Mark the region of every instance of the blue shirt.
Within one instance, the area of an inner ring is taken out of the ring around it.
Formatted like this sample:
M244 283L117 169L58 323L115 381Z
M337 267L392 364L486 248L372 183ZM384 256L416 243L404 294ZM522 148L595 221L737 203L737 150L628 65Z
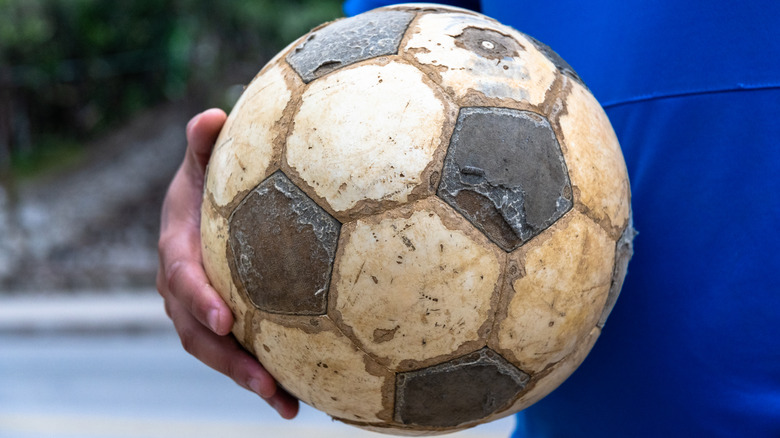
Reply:
M597 1L513 2L505 0L482 0L481 11L550 45L575 69L603 105L623 147L631 181L635 227L639 232L623 291L598 342L581 367L551 395L519 414L515 437L628 437L719 436L780 437L780 230L780 47L780 1ZM344 9L352 15L385 2L348 0Z

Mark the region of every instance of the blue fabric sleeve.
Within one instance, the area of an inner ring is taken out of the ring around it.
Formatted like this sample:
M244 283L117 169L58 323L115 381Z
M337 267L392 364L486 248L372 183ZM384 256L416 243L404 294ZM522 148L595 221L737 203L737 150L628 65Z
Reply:
M738 0L640 1L593 0L589 1L557 0L553 2L518 2L514 0L483 0L483 13L539 39L560 54L579 74L603 105L676 96L733 90L756 89L780 86L780 2L773 0L742 1Z
M780 233L775 232L780 214L780 149L775 146L780 135L780 87L667 98L610 107L606 109L623 147L631 180L635 226L639 232L624 289L596 345L581 367L560 388L523 412L515 438L582 437L778 437L780 433L780 303L776 276L780 266Z

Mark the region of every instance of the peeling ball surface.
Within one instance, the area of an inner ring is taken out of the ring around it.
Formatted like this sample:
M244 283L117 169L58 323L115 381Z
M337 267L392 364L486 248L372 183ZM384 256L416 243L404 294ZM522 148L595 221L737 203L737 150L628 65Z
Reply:
M568 165L572 185L579 193L578 200L587 213L616 239L620 236L628 220L630 205L630 188L624 159L616 136L606 115L597 100L583 86L573 83L571 92L566 98L567 113L561 117L560 124L566 146L565 158Z
M569 63L567 62L556 52L552 48L529 35L523 34L523 36L529 40L535 47L551 61L560 72L579 83L580 85L585 86L583 81Z
M253 190L236 209L230 218L230 243L233 253L239 281L253 302L259 309L274 313L309 315L325 314L327 304L327 294L340 224L287 179L281 172L277 172Z
M601 316L599 320L598 327L603 328L619 296L628 268L628 264L634 253L633 242L634 237L638 234L633 226L632 212L630 210L628 224L617 242L615 252L615 263L612 280L607 300Z
M500 276L502 261L497 249L493 249L459 229L448 228L429 201L418 202L413 211L397 214L387 214L373 221L359 221L344 226L343 248L336 269L338 277L334 278L335 310L340 313L343 324L353 331L365 350L388 361L388 367L395 368L405 361L424 361L434 357L454 353L463 343L479 340L481 326L490 319L491 302Z
M492 350L485 348L472 354L424 369L398 374L396 378L396 397L395 420L401 423L421 426L438 427L451 427L477 420L490 415L507 405L525 386L529 379L528 375L519 370Z
M286 57L288 63L300 75L304 82L308 83L333 71L360 61L397 53L400 42L414 14L409 12L387 10L370 12L336 21L321 29L316 30Z
M557 362L572 352L578 344L596 325L606 302L613 274L615 243L599 226L577 211L573 211L531 243L510 255L510 262L522 267L523 272L509 280L513 293L507 307L507 316L500 324L498 332L498 351L514 356L517 365L528 372L539 372L550 364Z
M226 256L227 252L229 235L229 221L220 214L210 200L206 198L203 202L201 213L201 246L204 269L211 284L233 311L235 322L233 332L238 336L242 336L244 316L251 311L252 304L238 292L233 281L230 265Z
M383 390L386 381L392 379L392 375L374 363L363 353L353 346L349 340L338 332L326 318L318 318L320 331L314 332L297 327L287 326L264 319L258 323L259 333L252 341L261 361L283 386L294 395L315 407L340 418L356 421L377 422L384 420L382 413L385 409L383 401Z
M320 26L287 46L253 79L227 119L209 163L201 213L201 239L204 267L214 287L234 312L233 334L291 394L340 421L373 431L416 436L448 433L510 415L547 395L576 369L593 346L618 295L632 250L629 185L617 140L601 108L570 67L547 46L522 33L476 13L432 4L395 5Z
M571 188L565 163L557 140L547 120L535 113L510 109L473 107L461 110L446 158L438 195L465 216L505 251L514 250L551 225L572 207Z
M554 65L527 40L522 41L512 36L516 31L482 17L459 14L445 13L422 15L410 31L411 36L403 47L405 56L410 56L425 68L435 72L440 78L440 84L459 100L475 90L487 97L526 101L535 105L541 104L545 99L546 92L555 79L556 70Z
M251 83L240 97L218 137L215 148L209 163L209 176L207 180L207 190L213 197L218 206L223 207L231 203L237 193L243 193L252 189L272 172L274 159L278 157L279 149L274 144L275 137L282 133L276 123L283 117L284 111L292 94L283 78L284 68L276 66L268 70Z

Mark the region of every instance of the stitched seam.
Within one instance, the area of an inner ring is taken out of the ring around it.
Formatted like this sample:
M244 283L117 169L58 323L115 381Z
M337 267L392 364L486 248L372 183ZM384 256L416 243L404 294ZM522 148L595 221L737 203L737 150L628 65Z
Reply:
M649 101L692 96L723 93L743 91L752 91L759 90L776 89L780 88L780 83L768 83L746 84L739 83L732 87L696 90L666 93L640 95L624 99L606 102L602 104L602 108L610 108L623 105Z

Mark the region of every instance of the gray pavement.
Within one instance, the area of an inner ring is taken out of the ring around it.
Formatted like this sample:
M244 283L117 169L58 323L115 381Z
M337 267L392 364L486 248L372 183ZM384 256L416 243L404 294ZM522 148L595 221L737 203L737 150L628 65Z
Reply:
M131 291L112 295L76 294L65 296L0 296L0 438L65 437L189 437L324 437L383 437L333 421L326 415L304 405L296 421L287 421L280 418L256 396L235 385L230 379L208 368L182 350L178 339L162 309L162 301L154 291ZM515 420L509 418L448 436L463 438L508 437Z

